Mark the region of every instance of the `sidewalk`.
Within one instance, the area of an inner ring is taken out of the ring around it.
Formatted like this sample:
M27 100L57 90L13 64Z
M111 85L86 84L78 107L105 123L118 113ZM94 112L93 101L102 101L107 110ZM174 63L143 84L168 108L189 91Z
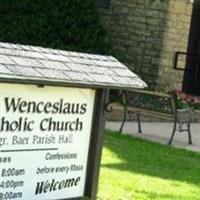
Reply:
M168 141L171 135L173 126L173 123L169 123L151 122L142 122L142 127L143 133L141 134L137 133L137 123L135 122L126 122L123 131L123 133L125 133L133 136L161 143L162 144L167 144ZM171 145L179 148L183 148L189 150L200 152L200 123L192 123L191 126L191 131L193 144L191 145L188 144L188 136L187 132L182 132L181 134L178 130ZM120 122L106 122L106 129L115 130L113 131L118 131L121 124Z

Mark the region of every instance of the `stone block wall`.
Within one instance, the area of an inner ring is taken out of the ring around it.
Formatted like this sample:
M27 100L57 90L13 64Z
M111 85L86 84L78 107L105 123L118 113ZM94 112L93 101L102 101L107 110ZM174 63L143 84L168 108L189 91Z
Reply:
M165 92L181 86L183 75L182 71L173 70L173 66L175 53L177 51L187 52L190 23L193 5L190 0L115 0L111 0L111 4L109 9L101 9L100 12L103 23L107 31L107 38L106 38L112 47L114 55L136 73L149 84L150 88ZM185 59L182 59L181 65L184 65Z

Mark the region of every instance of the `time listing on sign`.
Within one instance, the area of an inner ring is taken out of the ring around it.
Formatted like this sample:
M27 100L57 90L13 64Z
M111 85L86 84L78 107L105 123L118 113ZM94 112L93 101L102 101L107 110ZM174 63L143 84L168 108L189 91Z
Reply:
M84 195L89 147L92 123L95 91L91 89L86 89L46 86L41 88L34 85L12 84L2 84L0 86L0 200L12 199L31 200L50 200L80 197Z

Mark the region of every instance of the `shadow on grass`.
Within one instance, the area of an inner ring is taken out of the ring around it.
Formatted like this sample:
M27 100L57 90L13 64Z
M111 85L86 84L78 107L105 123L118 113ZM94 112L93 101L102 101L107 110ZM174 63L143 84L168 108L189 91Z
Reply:
M158 144L140 139L133 138L127 135L122 135L118 133L107 131L105 137L104 146L116 154L121 161L121 163L102 163L102 167L110 168L148 175L165 179L181 181L191 183L200 186L200 154L179 149L176 149L172 147Z

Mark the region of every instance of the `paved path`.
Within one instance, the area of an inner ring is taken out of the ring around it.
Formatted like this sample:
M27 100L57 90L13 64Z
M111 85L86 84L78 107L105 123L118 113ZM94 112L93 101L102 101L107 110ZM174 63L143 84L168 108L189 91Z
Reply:
M137 123L135 122L126 122L123 131L124 133L137 137L143 138L149 140L158 142L166 145L171 135L172 130L173 126L173 123L159 123L155 122L151 123L147 122L143 122L142 125L143 133L141 134L137 133ZM188 137L187 132L183 132L181 133L177 131L174 138L172 145L179 148L184 148L189 150L196 151L200 152L200 123L195 123L191 124L191 131L192 135L193 145L189 145L188 142ZM122 123L116 122L107 122L106 124L106 128L112 130L119 130L120 124Z

